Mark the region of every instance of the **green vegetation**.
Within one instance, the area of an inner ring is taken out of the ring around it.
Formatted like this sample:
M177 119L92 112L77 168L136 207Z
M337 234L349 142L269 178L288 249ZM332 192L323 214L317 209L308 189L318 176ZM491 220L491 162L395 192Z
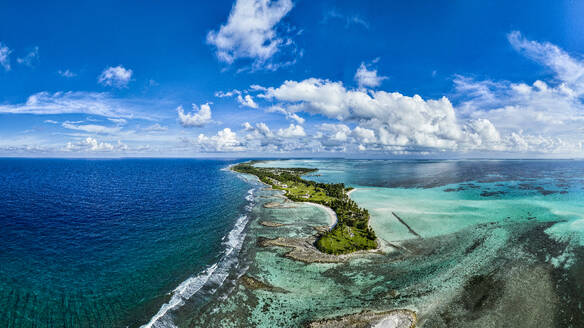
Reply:
M335 184L327 184L301 179L301 175L316 171L316 169L300 168L262 168L253 166L253 162L234 165L231 169L238 172L257 176L261 181L275 189L284 190L289 199L299 202L311 202L330 207L337 214L337 224L329 231L320 235L315 245L320 251L331 254L343 254L350 253L355 251L373 249L377 247L376 235L369 225L369 214L367 210L359 208L356 203L347 196L347 192L353 188L346 188L343 183Z

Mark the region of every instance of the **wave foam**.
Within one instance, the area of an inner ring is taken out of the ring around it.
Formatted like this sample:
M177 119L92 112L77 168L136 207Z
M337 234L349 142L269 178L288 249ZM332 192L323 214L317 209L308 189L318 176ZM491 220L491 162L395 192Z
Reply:
M210 288L210 294L213 294L223 283L228 276L231 269L237 265L238 261L237 256L242 247L245 236L244 230L248 222L248 215L243 215L238 218L233 228L224 239L223 243L225 247L221 259L216 263L212 265L196 276L191 277L181 283L178 287L173 290L171 298L169 302L162 305L158 312L155 314L147 324L141 326L141 328L176 328L171 318L167 314L171 311L184 305L186 301L206 286ZM254 201L253 189L250 189L246 198L250 203ZM246 205L246 210L251 211L252 204Z

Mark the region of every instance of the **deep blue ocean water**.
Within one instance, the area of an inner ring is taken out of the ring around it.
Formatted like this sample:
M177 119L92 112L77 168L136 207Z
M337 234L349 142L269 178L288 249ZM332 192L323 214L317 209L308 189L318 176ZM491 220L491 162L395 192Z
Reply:
M225 249L225 238L233 228L248 201L244 197L251 186L231 172L223 170L230 162L221 160L161 159L84 160L76 159L0 159L0 327L111 327L138 326L147 323L169 297L169 293L186 279L201 272L220 259Z

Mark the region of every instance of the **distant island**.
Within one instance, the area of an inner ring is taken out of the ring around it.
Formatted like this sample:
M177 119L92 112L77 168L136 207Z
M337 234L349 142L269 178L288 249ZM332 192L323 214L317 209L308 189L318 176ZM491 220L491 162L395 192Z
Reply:
M263 168L254 166L254 162L248 162L231 166L232 171L256 176L262 182L270 186L274 189L283 190L290 200L298 202L311 202L329 207L336 213L337 222L329 231L320 233L315 244L316 248L322 252L329 254L346 254L358 251L374 249L378 247L377 237L369 225L370 214L366 209L359 208L355 202L349 198L347 192L354 188L346 187L343 183L333 184L322 183L301 179L302 175L317 171L316 169L304 168Z

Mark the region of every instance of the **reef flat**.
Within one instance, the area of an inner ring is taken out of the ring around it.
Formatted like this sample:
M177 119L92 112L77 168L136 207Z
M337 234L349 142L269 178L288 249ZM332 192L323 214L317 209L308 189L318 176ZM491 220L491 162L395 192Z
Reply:
M582 273L584 269L584 249L581 242L584 196L584 163L552 162L414 162L327 160L257 162L258 167L294 166L319 169L319 175L307 174L301 177L325 183L343 182L356 187L350 195L351 199L371 213L370 224L376 233L380 249L337 255L320 252L315 245L316 237L330 230L330 220L323 208L284 199L284 189L260 187L253 194L256 203L251 212L242 259L246 269L216 291L219 297L194 315L190 313L184 327L409 327L414 314L416 327L442 328L495 327L581 327L584 322ZM243 174L244 178L258 182L255 177Z

